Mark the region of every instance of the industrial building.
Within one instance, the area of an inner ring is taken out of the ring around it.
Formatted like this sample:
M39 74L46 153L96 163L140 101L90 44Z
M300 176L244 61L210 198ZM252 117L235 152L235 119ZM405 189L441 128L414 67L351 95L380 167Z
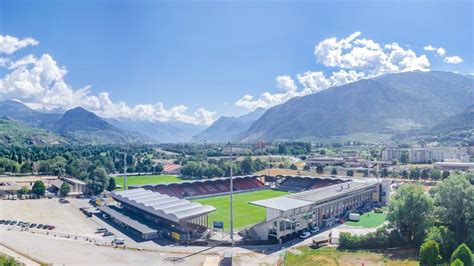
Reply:
M341 217L349 211L375 205L383 205L387 203L389 196L389 182L372 180L351 181L280 197L250 202L252 204L266 208L266 220L252 227L248 232L252 238L262 240L267 240L272 238L281 239L312 227L332 226L336 222L336 218Z
M111 197L119 203L113 210L107 209L102 209L103 212L108 214L113 219L136 235L144 239L148 239L161 235L166 236L180 242L199 238L207 229L208 221L208 214L216 210L213 206L204 205L194 202L143 189L143 188L129 190L111 193Z

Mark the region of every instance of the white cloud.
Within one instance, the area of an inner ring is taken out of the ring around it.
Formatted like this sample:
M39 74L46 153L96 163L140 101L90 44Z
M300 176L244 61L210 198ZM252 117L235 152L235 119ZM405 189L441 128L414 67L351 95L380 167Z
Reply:
M197 109L192 115L187 114L188 108L183 105L179 105L166 109L162 103L150 104L141 104L133 106L129 106L123 101L113 102L108 92L101 92L96 95L91 94L90 85L80 89L73 89L64 79L67 73L66 69L58 65L56 61L48 54L43 54L40 58L33 55L26 56L15 61L9 58L1 59L0 64L7 72L4 76L0 78L0 99L17 99L33 108L48 111L59 109L60 110L65 110L81 106L103 117L113 117L118 118L122 117L163 122L175 120L195 124L209 125L216 120L216 113L202 108Z
M38 44L38 41L35 40L31 38L19 39L18 38L7 35L0 35L0 54L11 54L15 52L20 49L24 48L28 46L33 45L33 46Z
M386 44L381 44L373 40L361 38L361 32L357 31L348 36L339 40L335 37L329 38L322 41L315 45L314 54L316 61L329 69L334 68L332 72L326 76L322 71L307 71L301 74L296 75L297 80L302 87L300 91L290 76L281 76L277 78L277 87L287 89L286 93L276 93L266 92L257 97L249 95L245 95L235 103L236 106L253 110L259 107L268 108L285 102L293 97L306 95L312 93L316 93L333 86L338 86L364 79L372 78L389 73L395 73L411 71L430 71L430 62L427 56L423 54L419 55L413 50L409 48L405 48L394 42ZM436 47L429 45L424 47L424 51L430 51L443 58L445 63L454 64L462 62L462 58L457 56L447 57L445 48L440 47Z
M457 56L448 56L446 57L445 57L443 61L446 63L451 64L458 64L464 61L463 60L461 57Z
M444 57L442 61L448 64L458 64L463 62L463 60L461 57L457 56L446 56L447 54L446 50L444 48L440 47L438 47L438 48L431 45L429 45L424 47L424 50L434 52L439 56L442 57Z

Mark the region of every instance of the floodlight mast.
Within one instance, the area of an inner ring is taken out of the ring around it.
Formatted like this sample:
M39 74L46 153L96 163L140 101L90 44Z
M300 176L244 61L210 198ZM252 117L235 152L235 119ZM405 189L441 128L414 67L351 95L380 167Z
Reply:
M126 190L127 188L127 182L126 167L126 157L127 155L125 151L124 155L123 172L124 177L123 175L123 181L124 179L123 183L124 187L123 189Z
M232 147L229 141L230 152L231 154L230 160L231 158L230 171L230 237L232 245L234 244L234 230L233 207L233 163L233 156Z

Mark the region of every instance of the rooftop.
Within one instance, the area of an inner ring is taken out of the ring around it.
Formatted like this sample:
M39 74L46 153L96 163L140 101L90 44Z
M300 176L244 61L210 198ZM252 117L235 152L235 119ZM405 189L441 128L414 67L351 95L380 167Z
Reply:
M193 202L183 199L181 199L156 192L149 191L141 188L117 192L112 192L111 195L115 200L135 207L149 213L173 222L178 223L184 219L190 219L196 217L201 216L216 210L213 206L207 205L203 205L199 203Z
M99 207L101 208L99 209L103 212L109 215L113 218L130 227L143 234L148 234L157 233L157 230L151 228L135 220L134 220L111 208L106 206Z
M282 211L285 211L329 200L335 198L340 197L355 191L367 189L377 184L377 181L368 179L365 181L351 181L316 189L314 189L298 193L269 199L250 202L251 204Z

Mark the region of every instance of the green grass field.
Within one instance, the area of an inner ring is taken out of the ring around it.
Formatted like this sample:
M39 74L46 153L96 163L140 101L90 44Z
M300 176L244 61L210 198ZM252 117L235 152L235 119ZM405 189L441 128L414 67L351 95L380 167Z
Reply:
M141 176L127 176L127 186L130 185L139 185L152 184L169 183L175 182L179 182L183 181L179 178L175 176L169 175L143 175ZM114 177L115 180L117 185L123 186L123 176L118 176L120 177Z
M374 228L382 224L386 221L386 215L383 213L379 213L369 212L371 213L366 213L362 215L361 214L360 220L356 222L354 221L347 221L345 224L353 226L358 226L366 228Z
M241 229L248 225L251 225L259 222L265 219L265 208L249 204L247 202L282 196L288 194L287 192L273 190L267 189L269 190L261 190L257 191L234 194L233 198L234 208L234 229ZM225 230L229 230L230 225L229 194L223 196L219 196L199 199L193 200L202 204L214 206L217 210L209 214L209 218L208 223L211 228L214 221L223 221Z

